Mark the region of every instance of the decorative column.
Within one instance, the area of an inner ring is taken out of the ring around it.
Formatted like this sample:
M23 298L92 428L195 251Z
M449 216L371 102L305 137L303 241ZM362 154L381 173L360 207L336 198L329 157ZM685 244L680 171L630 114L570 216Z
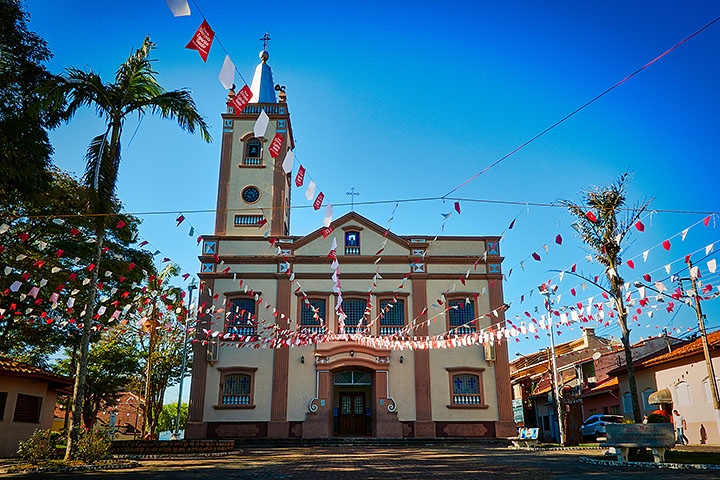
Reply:
M276 348L273 352L273 375L272 384L271 417L268 427L268 437L289 437L289 424L287 420L288 388L289 348ZM277 290L276 304L279 312L285 312L289 315L290 309L291 285L286 274L277 274ZM283 318L278 315L277 320L278 328L287 329L288 325L287 317Z
M415 399L416 420L414 426L414 437L420 437L431 438L436 436L435 423L432 419L432 413L430 379L430 367L429 350L414 349ZM415 316L424 309L427 302L427 287L426 274L414 274L410 276L412 283L412 296L413 312ZM417 322L420 326L416 327L414 334L418 336L427 336L428 330L427 321L427 313L417 318Z

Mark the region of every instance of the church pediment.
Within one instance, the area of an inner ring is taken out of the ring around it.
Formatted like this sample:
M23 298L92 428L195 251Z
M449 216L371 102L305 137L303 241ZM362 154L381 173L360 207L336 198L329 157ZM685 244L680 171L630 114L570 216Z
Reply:
M381 255L409 255L409 242L363 216L352 211L332 222L328 228L320 228L303 237L298 238L295 242L295 255L326 255L333 237L337 239L338 249L338 254L370 256L376 255L382 249Z

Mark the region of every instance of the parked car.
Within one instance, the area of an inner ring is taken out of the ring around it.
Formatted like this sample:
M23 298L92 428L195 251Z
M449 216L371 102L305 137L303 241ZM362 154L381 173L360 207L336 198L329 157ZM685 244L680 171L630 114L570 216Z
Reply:
M623 416L615 415L592 415L585 420L581 427L581 433L584 439L602 437L606 436L606 427L607 423L623 423L625 420Z

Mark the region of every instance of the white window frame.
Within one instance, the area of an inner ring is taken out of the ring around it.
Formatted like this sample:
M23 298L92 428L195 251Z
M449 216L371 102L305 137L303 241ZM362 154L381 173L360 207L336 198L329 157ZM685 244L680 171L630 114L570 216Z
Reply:
M678 406L692 406L692 397L689 383L683 381L676 384L675 388L676 398L676 402Z

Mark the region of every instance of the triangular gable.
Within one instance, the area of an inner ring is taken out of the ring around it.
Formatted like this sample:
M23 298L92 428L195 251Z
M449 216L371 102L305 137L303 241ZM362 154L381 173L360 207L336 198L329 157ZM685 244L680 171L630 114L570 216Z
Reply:
M340 228L346 223L353 220L363 227L373 231L381 236L385 235L387 229L375 223L363 216L355 212L350 212L331 222L330 227L334 229ZM301 247L321 237L325 227L316 230L305 236L299 238L294 242L295 248ZM409 242L392 232L388 232L386 236L389 240L405 248L410 248Z

